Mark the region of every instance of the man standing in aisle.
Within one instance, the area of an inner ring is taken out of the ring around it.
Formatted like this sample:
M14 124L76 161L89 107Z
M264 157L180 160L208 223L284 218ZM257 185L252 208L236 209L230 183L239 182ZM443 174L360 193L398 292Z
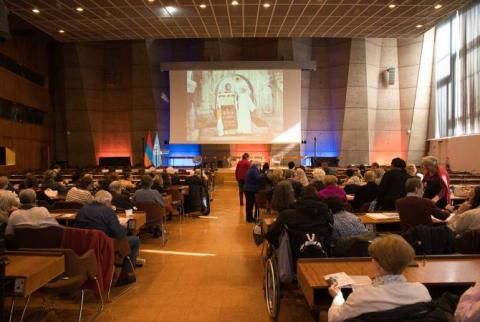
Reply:
M245 152L242 156L242 160L240 160L237 164L235 174L237 182L238 182L239 190L240 206L243 206L243 195L244 193L243 188L246 174L250 167L249 154Z

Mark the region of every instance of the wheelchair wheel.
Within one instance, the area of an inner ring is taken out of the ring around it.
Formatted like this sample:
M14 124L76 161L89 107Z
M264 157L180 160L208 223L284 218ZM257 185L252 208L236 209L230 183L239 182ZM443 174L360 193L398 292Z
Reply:
M264 292L267 309L268 313L272 320L276 321L278 317L280 306L280 279L279 281L277 262L274 257L269 257L265 264L264 287Z

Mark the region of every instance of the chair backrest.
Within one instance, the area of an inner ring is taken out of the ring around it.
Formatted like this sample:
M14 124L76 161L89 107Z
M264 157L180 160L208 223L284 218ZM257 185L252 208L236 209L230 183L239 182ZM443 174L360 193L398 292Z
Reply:
M166 192L172 196L172 202L181 201L183 201L183 196L181 192L178 188L179 187L169 187Z
M83 206L83 204L78 202L70 202L62 201L58 201L53 204L53 209L76 209L78 210L82 208Z
M464 254L480 254L480 230L474 231L467 231L458 236L455 240L455 251Z
M33 227L29 226L20 226L15 228L15 241L18 248L59 248L62 240L64 229L62 226L51 226L40 228Z
M153 225L156 224L161 224L165 215L165 210L161 205L154 203L136 203L136 206L139 211L145 211L146 213L146 222L147 226Z
M436 226L416 225L401 235L410 243L410 245L414 248L417 255L433 255L452 254L454 251L455 235L446 225Z
M266 195L266 191L262 190L255 194L255 199L256 205L258 208L267 209L269 208L269 205L268 200Z
M289 228L287 228L287 231L290 241L294 264L298 258L320 258L327 257L330 252L330 237L331 231L326 227L325 231L306 231Z
M432 303L422 302L412 304L385 311L365 313L356 317L345 320L345 322L442 322L442 321L446 322L450 321L448 313Z

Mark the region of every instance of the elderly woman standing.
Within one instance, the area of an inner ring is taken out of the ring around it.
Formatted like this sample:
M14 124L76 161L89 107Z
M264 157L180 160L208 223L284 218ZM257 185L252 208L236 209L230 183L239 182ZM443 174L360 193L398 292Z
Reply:
M356 287L345 301L341 291L335 283L329 288L329 293L334 298L328 312L328 322L340 322L360 315L369 312L379 312L394 309L403 306L423 302L431 302L431 297L427 289L423 284L416 282L408 282L402 273L410 262L415 258L415 250L399 235L385 235L374 240L369 247L369 251L372 258L374 277L371 285L362 286Z
M422 159L422 163L424 170L424 176L423 181L425 189L423 197L429 199L440 208L445 208L450 202L450 192L449 188L450 184L450 179L448 173L444 168L440 166L437 158L433 156L427 156Z
M250 168L247 172L245 176L245 180L243 188L246 196L246 218L247 222L254 222L253 212L253 208L255 204L255 194L260 190L261 176L259 168L260 166L259 162L253 161Z

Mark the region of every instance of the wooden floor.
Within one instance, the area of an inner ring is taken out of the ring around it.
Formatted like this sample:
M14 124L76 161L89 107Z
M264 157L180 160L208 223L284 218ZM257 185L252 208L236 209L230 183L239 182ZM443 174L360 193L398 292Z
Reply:
M238 193L235 187L221 187L216 190L209 219L192 218L181 224L175 219L168 224L170 236L166 246L162 247L159 239L142 238L141 257L147 260L145 267L137 269L137 282L131 286L115 288L111 301L100 315L96 316L96 299L90 294L85 308L83 321L110 321L207 322L223 321L228 322L266 322L270 320L266 312L262 291L263 265L260 255L260 249L253 244L252 233L253 225L245 222L244 209L239 206ZM42 297L38 294L34 296L27 312L27 321L75 321L77 317L78 301L73 300L54 300L55 310L45 311L42 307ZM308 322L312 321L303 297L299 292L289 292L282 299L281 313L279 321L292 322ZM16 314L18 319L22 302L20 300Z

